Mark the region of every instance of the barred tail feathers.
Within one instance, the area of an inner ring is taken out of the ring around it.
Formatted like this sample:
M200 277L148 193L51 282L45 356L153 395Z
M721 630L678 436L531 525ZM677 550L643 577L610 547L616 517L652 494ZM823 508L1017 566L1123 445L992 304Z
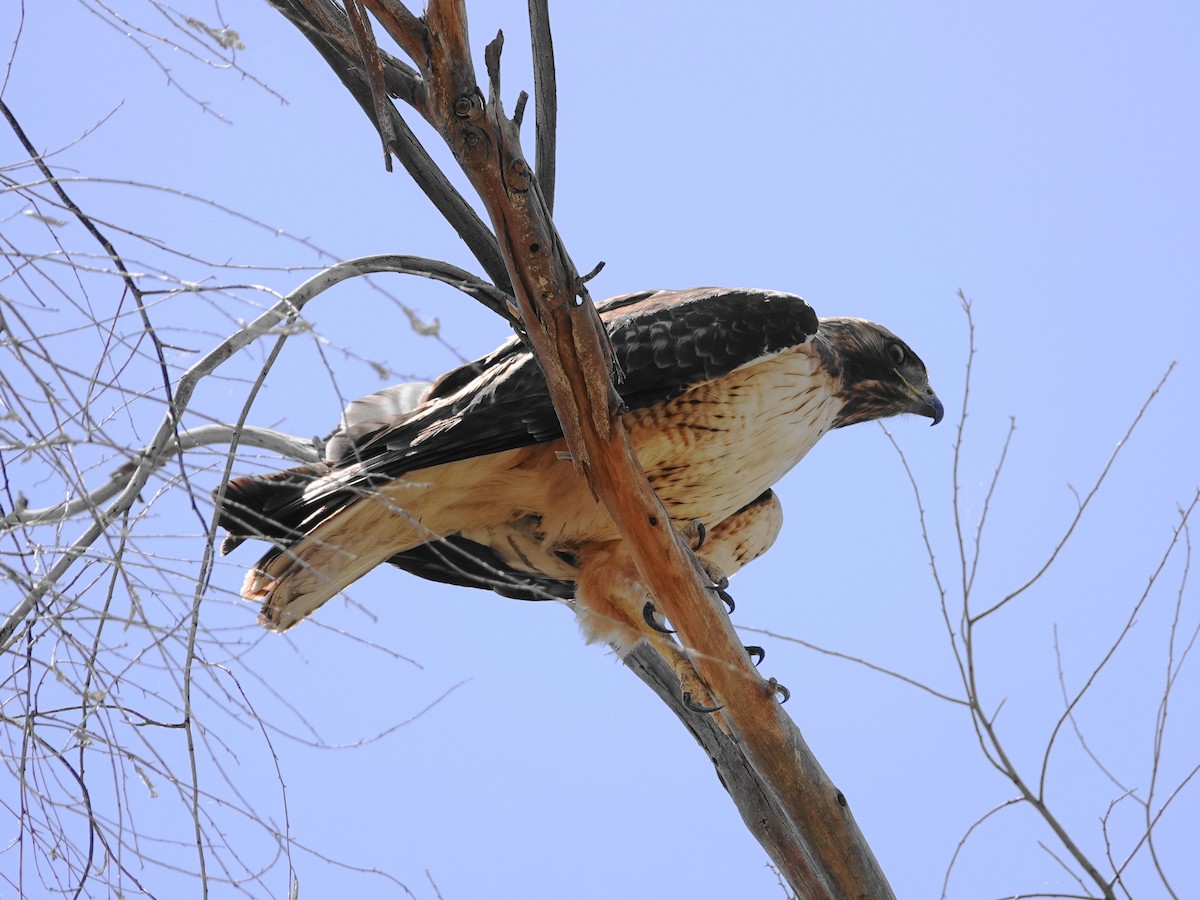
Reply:
M509 520L513 509L524 508L531 495L550 489L542 471L521 466L521 450L475 458L469 465L457 461L385 480L373 490L344 483L344 470L317 463L270 475L239 478L229 482L219 522L231 530L221 549L226 553L248 538L265 539L275 544L245 576L241 596L261 604L260 623L273 630L284 632L375 567L426 542L457 532Z
M393 555L423 542L417 523L379 495L358 496L334 491L312 491L314 484L332 474L330 465L318 463L263 475L244 476L232 480L226 485L217 523L228 531L219 549L225 555L248 539L266 540L275 544L246 574L240 593L244 599L262 604L259 622L272 630L286 631L344 588Z
M328 600L395 554L424 542L428 537L414 519L398 511L382 497L372 496L357 500L331 514L305 535L288 546L270 549L247 574L240 593L244 599L262 604L258 622L271 630L286 631L313 612Z
M305 491L312 483L330 472L330 467L321 462L267 474L237 477L226 484L217 523L227 531L220 548L221 555L227 554L248 539L288 542L303 535L302 524L311 511L304 501Z

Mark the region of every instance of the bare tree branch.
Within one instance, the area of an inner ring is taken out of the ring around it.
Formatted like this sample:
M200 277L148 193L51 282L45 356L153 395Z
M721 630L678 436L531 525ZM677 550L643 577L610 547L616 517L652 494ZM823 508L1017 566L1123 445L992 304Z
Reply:
M386 107L390 123L388 128L395 137L392 150L405 168L463 240L494 284L505 293L512 293L512 287L495 237L434 161L392 106ZM271 0L272 4L291 21L322 56L376 126L374 101L360 62L347 54L355 44L348 20L340 8L329 2L303 2L299 0ZM406 67L384 65L389 89L415 106L424 102L425 85Z
M399 2L364 0L366 6L418 68L425 91L413 106L442 135L482 201L495 230L528 338L541 364L572 460L608 509L635 556L639 573L676 629L702 677L723 709L719 715L765 787L766 794L793 825L791 830L799 839L783 857L773 856L797 892L812 897L891 896L891 891L850 814L844 797L832 785L775 698L774 684L763 680L753 668L723 610L718 610L705 587L701 570L644 478L617 413L618 398L610 379L612 353L584 285L553 224L547 200L521 150L518 131L520 116L506 117L500 98L501 34L486 49L489 88L485 97L476 82L467 34L464 4L453 0L433 0L420 20ZM311 24L330 17L324 0L275 1L294 20ZM338 72L362 104L367 109L360 76ZM322 53L331 65L346 65L331 54ZM351 68L358 71L366 64L356 59Z
M1124 434L1115 447L1105 465L1089 491L1080 502L1077 511L1059 541L1038 571L1020 586L980 613L971 615L971 621L977 623L998 610L1023 593L1040 579L1057 559L1059 554L1074 532L1090 503L1106 479L1119 454L1130 438L1151 404L1160 392L1176 366L1172 361L1158 383L1148 396Z
M939 574L919 488L902 450L892 441L913 487L921 530L939 596L949 642L959 668L978 741L983 755L1021 794L1013 803L1028 803L1054 833L1066 854L1061 855L1039 841L1039 846L1053 858L1086 890L1085 881L1067 862L1077 865L1103 898L1115 900L1117 888L1129 895L1122 876L1142 846L1152 846L1153 832L1162 814L1112 776L1092 750L1075 720L1075 710L1125 640L1182 536L1187 551L1182 582L1177 596L1176 617L1182 602L1182 589L1190 563L1190 547L1187 543L1189 517L1200 502L1200 491L1180 513L1180 521L1140 597L1133 604L1126 623L1075 695L1069 694L1060 658L1059 677L1065 707L1042 749L1042 759L1036 791L1019 768L997 725L999 708L990 715L984 708L977 667L977 628L1043 577L1070 539L1089 504L1109 476L1118 453L1124 447L1174 368L1173 362L1146 399L1085 497L1078 497L1076 514L1035 576L979 614L971 613L972 597L986 518L1013 435L1012 421L985 495L982 513L975 529L974 548L969 551L961 513L966 501L959 490L975 348L971 303L960 289L959 296L968 324L968 351L963 402L954 449L952 476L952 507L962 579L957 631ZM1049 763L1059 731L1070 720L1086 753L1122 791L1120 800L1132 799L1144 808L1148 824L1122 863L1116 863L1108 834L1107 815L1102 823L1112 878L1107 878L1085 852L1083 842L1068 831L1057 811L1052 811L1046 797ZM1161 724L1177 670L1169 660L1167 685L1164 691L1156 741L1161 737ZM979 824L1004 806L992 810L966 830L959 851ZM1170 891L1170 885L1151 849L1151 856L1160 880ZM1156 742L1151 784L1158 769L1160 747ZM1040 893L1019 896L1094 896ZM1200 771L1199 766L1184 777L1184 784ZM953 859L942 890L946 896ZM1055 652L1060 646L1055 628Z
M536 162L537 184L541 192L547 211L553 214L556 178L556 142L557 120L556 69L547 0L529 0L528 5L532 47L536 120Z
M394 253L342 262L313 276L250 323L220 343L184 373L175 385L173 398L155 436L141 452L131 471L113 479L123 478L123 485L114 491L112 482L96 491L104 500L115 498L105 510L85 503L78 507L68 502L72 510L81 509L93 513L94 521L64 552L51 568L13 609L0 627L0 653L8 650L19 636L19 628L41 599L115 520L131 507L155 470L177 454L186 442L177 431L177 425L198 383L241 349L284 323L294 319L309 301L331 287L349 278L385 272L416 274L448 283L479 299L512 322L506 298L494 288L469 273L444 263ZM15 510L4 518L3 527L19 523L24 513Z
M799 638L781 634L766 629L740 625L737 630L773 638L801 646L821 654L853 663L908 684L937 698L957 705L968 706L967 700L944 693L915 679L851 654L829 649Z
M152 462L146 454L148 448L144 448L137 457L113 472L108 482L88 493L74 497L62 503L38 509L17 508L0 518L0 535L24 526L64 521L87 512L110 500L122 492L140 467L160 468L177 455L200 446L229 444L237 433L240 444L269 450L289 458L304 461L314 461L320 457L312 439L303 439L268 429L244 425L239 431L229 424L214 424L180 431L177 439L173 437Z

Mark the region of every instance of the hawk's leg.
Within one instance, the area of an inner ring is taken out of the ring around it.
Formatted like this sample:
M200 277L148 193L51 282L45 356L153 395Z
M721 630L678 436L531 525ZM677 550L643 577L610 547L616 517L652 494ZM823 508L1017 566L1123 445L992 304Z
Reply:
M685 706L695 712L712 713L721 709L722 705L718 703L708 706L695 698L712 697L683 648L667 635L656 634L652 636L648 635L644 638L670 666L680 684L682 699Z
M726 606L729 614L735 610L735 603L727 591L728 577L717 565L697 555L707 538L708 531L705 525L699 519L693 519L678 528L678 532L688 543L695 558L711 583L709 590L716 594ZM665 634L674 634L673 630L666 626L657 613L653 601L647 601L643 609L643 620L653 629Z
M687 541L693 553L698 552L705 542L707 537L707 529L703 522L697 519L692 519L678 529L679 534Z
M725 573L712 562L701 557L697 557L698 561L713 585L708 589L715 593L727 607L728 614L732 615L736 607L734 600L727 590L729 580Z
M694 711L713 712L719 707L706 705L699 700L710 696L706 686L683 648L672 639L670 631L655 618L654 609L632 559L619 540L600 545L591 545L580 550L580 567L576 593L576 612L587 641L603 641L612 645L623 659L641 641L648 643L671 668L679 682L685 705Z

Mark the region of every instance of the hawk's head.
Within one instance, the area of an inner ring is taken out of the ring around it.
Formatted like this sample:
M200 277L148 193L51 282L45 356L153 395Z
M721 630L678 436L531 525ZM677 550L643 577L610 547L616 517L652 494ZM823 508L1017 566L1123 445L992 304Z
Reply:
M943 417L943 405L930 386L924 363L906 343L878 324L857 318L825 318L820 320L818 342L823 362L833 375L840 378L841 387L838 395L844 404L834 422L834 428L910 412L931 418L936 425Z

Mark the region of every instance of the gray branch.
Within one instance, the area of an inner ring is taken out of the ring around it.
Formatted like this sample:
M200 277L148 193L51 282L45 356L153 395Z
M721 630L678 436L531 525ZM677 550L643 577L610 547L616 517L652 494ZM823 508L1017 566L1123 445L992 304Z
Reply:
M274 333L278 325L294 320L309 301L340 282L359 276L384 273L414 274L443 282L465 292L514 323L507 295L473 274L444 262L399 254L383 254L344 261L317 273L248 324L221 342L178 379L172 404L161 421L152 440L138 454L126 479L103 486L85 497L71 502L73 513L88 511L94 516L91 523L15 607L0 626L0 653L7 651L20 636L20 628L46 594L117 518L130 509L154 472L170 458L186 449L187 438L176 441L177 428L199 382L239 351L267 333ZM15 511L4 518L6 529L12 516L50 515L54 507L32 512ZM244 429L239 439L251 443L247 436L250 430ZM286 441L278 446L299 449ZM99 505L108 500L112 502L102 510Z

